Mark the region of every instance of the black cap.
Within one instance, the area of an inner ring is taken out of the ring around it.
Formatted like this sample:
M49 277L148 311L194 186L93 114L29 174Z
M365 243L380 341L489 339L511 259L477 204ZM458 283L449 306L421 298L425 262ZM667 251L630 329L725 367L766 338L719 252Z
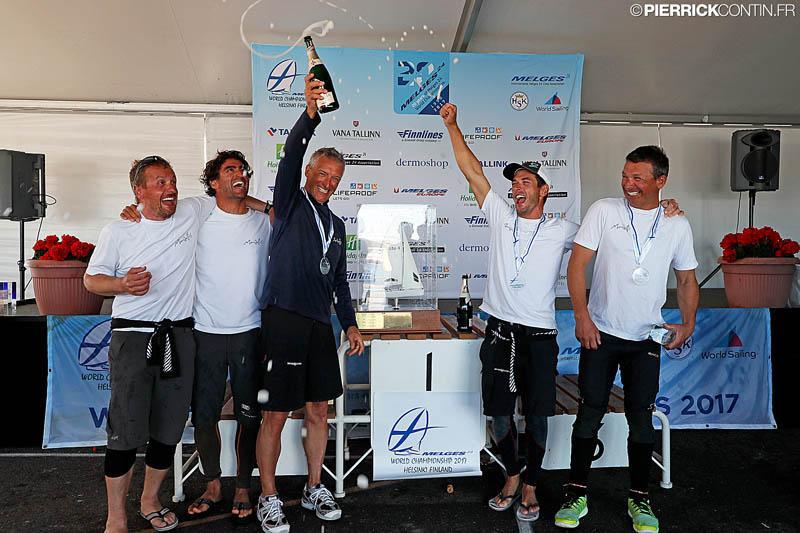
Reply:
M503 174L508 180L512 180L518 170L524 169L540 177L547 185L552 186L552 183L549 177L544 174L541 170L541 164L537 161L524 161L520 163L512 163L507 165L503 170Z

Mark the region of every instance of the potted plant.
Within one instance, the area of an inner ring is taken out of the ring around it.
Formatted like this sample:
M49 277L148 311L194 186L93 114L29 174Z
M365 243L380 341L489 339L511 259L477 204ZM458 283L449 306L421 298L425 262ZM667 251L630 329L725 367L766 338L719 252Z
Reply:
M794 255L800 251L800 246L795 240L783 239L772 227L755 228L749 227L739 233L727 234L720 243L723 253L718 262L722 265L726 295L730 307L760 307L781 308L786 305L795 273L795 266L798 260Z
M98 314L101 310L104 298L85 289L83 282L83 276L95 247L93 243L83 242L73 236L64 234L60 239L55 235L50 235L36 242L33 247L34 257L26 262L31 271L36 302L40 313L44 315L65 315Z

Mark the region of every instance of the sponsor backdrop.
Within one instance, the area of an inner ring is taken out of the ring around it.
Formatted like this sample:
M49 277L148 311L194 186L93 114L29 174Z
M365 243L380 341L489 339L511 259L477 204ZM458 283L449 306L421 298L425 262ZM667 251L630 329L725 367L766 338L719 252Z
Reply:
M331 73L342 108L324 116L311 142L311 149L333 145L345 155L347 169L330 206L345 222L349 236L356 233L355 215L361 203L417 203L434 205L437 210L439 247L444 248L435 271L422 274L436 277L440 298L458 297L460 274L472 274L470 287L473 297L482 297L485 285L488 247L487 223L454 160L448 135L437 112L447 100L459 106L459 123L467 143L481 161L495 191L506 199L511 188L500 172L509 161L538 160L554 182L546 208L548 216L580 220L579 123L583 55L559 55L468 54L329 48L317 49ZM253 127L255 174L253 192L270 199L286 135L304 108L303 78L307 71L305 48L297 48L277 59L267 59L253 53ZM259 54L274 56L286 50L278 46L254 45ZM351 282L356 279L355 253L349 254ZM566 284L562 276L558 294L566 296Z
M661 386L657 401L658 407L668 415L671 425L678 428L773 428L770 334L769 312L765 309L700 309L695 333L682 349L661 353ZM110 388L108 377L108 345L110 338L110 318L98 316L55 317L48 316L48 382L43 447L50 448L106 445L105 425ZM557 311L560 353L558 371L563 374L577 374L579 345L574 336L574 319L571 311ZM430 426L452 425L452 413L440 415L426 393L413 393L408 402L398 404L398 409L409 406L388 423L388 430L407 410L419 407L428 412ZM348 357L348 382L362 382L365 376L354 367L364 360ZM678 321L678 310L664 310L666 322ZM377 441L388 443L390 430L380 435L376 427ZM425 446L435 443L436 430L426 437ZM466 407L471 400L464 396L455 403ZM407 429L413 424L404 418L398 427ZM191 443L193 436L189 428L183 439ZM382 453L395 456L388 446ZM471 413L480 414L480 409L471 409Z

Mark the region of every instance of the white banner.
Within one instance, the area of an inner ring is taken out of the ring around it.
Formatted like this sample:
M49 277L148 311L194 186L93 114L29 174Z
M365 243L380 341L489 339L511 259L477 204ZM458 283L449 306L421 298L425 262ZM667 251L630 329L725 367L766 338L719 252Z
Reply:
M485 434L484 420L480 413L480 392L375 392L373 396L372 447L374 451L373 476L374 480L471 476L480 476L480 451L483 446Z
M430 204L437 208L439 262L421 272L422 277L436 278L440 298L458 298L461 274L471 274L470 289L474 298L482 298L487 275L489 233L487 222L454 159L450 141L437 110L448 100L459 106L458 118L465 140L482 163L486 175L498 195L508 198L511 184L501 174L506 163L537 159L554 183L545 208L547 217L563 217L576 222L580 221L579 126L583 55L535 55L392 51L340 48L317 48L333 78L341 109L323 116L311 142L310 151L331 145L343 152L347 169L329 206L345 222L348 236L355 234L357 209L361 203ZM273 61L253 54L253 127L255 175L251 190L258 197L271 198L277 169L288 132L304 108L303 79L307 65L305 50L300 47ZM269 57L284 52L285 46L254 45L254 50ZM357 281L356 254L348 253L349 281ZM566 296L565 268L557 286L558 295Z

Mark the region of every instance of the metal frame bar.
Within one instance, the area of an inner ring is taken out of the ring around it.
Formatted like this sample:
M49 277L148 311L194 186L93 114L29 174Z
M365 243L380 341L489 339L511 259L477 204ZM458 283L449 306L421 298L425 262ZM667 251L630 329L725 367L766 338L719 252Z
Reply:
M451 48L451 52L466 52L474 32L474 31L483 0L465 0L460 20L454 38L453 44Z

